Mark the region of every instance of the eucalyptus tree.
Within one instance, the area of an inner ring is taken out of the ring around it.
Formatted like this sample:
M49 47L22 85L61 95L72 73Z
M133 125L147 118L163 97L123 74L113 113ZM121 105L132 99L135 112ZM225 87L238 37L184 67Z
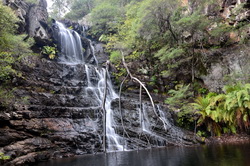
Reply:
M70 11L65 15L65 19L66 18L74 20L78 20L85 16L86 15L90 13L95 6L95 1L93 0L76 0L72 1L72 2L70 6Z
M67 12L70 10L70 6L71 2L70 0L52 0L53 3L51 8L50 11L51 9L50 13L51 17L55 18L56 19L61 19L65 14Z

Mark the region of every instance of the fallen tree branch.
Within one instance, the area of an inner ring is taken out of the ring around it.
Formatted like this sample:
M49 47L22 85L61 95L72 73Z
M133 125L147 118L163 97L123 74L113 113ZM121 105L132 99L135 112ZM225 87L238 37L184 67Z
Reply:
M105 154L106 152L106 110L105 106L107 94L107 73L108 63L107 61L104 75L104 93L102 102L103 118L103 148Z
M148 90L144 84L137 78L133 76L128 68L127 63L126 65L125 59L123 53L124 52L121 52L122 56L122 61L125 68L128 74L132 80L134 80L140 84L140 86L142 86L144 90L145 90L147 94L150 99L153 109L153 111L156 117L161 120L164 125L165 123L159 116L156 111L154 102L151 95L150 94Z
M124 136L124 132L126 134L129 139L130 137L127 132L124 126L122 113L121 104L121 94L122 88L124 83L128 77L128 73L127 75L123 80L120 85L119 92L119 109L121 118L121 122L123 130L123 138ZM124 144L123 142L123 146L124 148Z

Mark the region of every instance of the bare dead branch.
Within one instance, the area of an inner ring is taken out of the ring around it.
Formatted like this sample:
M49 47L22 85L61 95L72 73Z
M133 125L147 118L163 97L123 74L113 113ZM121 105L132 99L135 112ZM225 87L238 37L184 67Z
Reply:
M165 123L158 115L156 111L154 102L151 95L150 94L147 88L146 87L140 80L133 76L128 68L126 63L125 60L123 53L124 52L121 52L122 56L122 61L125 68L128 74L132 80L134 80L140 84L140 86L142 86L144 90L145 90L147 94L150 99L153 109L153 111L156 117L161 120L164 125Z
M107 73L108 63L107 61L104 75L105 88L104 86L104 93L102 102L103 118L103 148L105 154L106 152L106 111L105 106L107 94Z
M127 75L123 80L120 85L119 92L119 109L121 118L121 122L124 133L126 134L128 138L130 138L124 126L122 113L121 104L121 94L122 88L124 83L128 77L128 73ZM123 145L124 147L124 144Z

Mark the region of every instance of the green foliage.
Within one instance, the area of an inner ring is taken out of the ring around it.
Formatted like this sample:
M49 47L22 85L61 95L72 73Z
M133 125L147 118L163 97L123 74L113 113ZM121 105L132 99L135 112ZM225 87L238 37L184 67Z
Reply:
M51 59L54 59L56 56L57 51L56 46L43 46L43 48L41 52L42 54L49 55L47 56Z
M100 34L102 30L102 33L106 34L113 33L111 32L115 31L116 23L119 19L120 13L119 8L116 7L109 3L105 2L104 2L99 5L95 7L92 11L91 15L92 21L94 25L93 26L92 33L96 34Z
M0 153L0 160L6 160L10 159L10 156L3 155L5 154L1 152Z
M17 63L25 56L31 55L32 53L32 51L30 49L31 44L32 46L33 40L31 39L25 42L23 41L26 36L22 35L14 35L9 33L5 33L4 35L0 37L1 40L2 38L2 41L0 41L0 58L1 56L0 65L0 80L3 80L8 79L12 76L20 76L20 73L13 69L13 64Z
M31 55L32 51L31 52L30 47L33 43L33 41L30 37L30 39L23 40L27 37L24 35L15 35L14 33L16 28L17 17L15 16L13 11L8 7L4 6L0 3L0 12L2 13L0 16L0 59L1 57L0 64L0 81L8 80L12 76L20 76L20 73L15 70L12 66L23 58L23 56Z
M187 97L188 99L191 95L191 92L190 94L189 89L190 85L179 84L175 86L175 89L172 89L168 91L168 94L171 96L169 97L165 100L165 103L169 104L171 106L182 106L184 101L185 102L187 103Z
M235 8L232 9L233 14L237 15L245 11L244 9L244 5L245 7L246 3L240 3L242 4L238 4Z
M3 4L1 2L0 4L0 14L1 12L0 21L0 37L1 37L7 33L14 33L16 28L17 28L16 24L15 24L18 20L14 13L9 7L1 5ZM4 42L3 40L2 42Z
M94 1L92 0L76 0L72 1L72 3L70 7L70 12L67 13L64 17L68 19L75 20L79 20L85 16L85 15L89 14L94 7Z
M69 6L70 6L71 1L69 0L52 0L53 3L49 13L51 17L58 20L62 18L67 11Z
M154 85L156 85L157 81L157 77L155 75L150 78L150 83L149 84L153 86ZM157 91L157 93L158 93L158 92Z
M6 88L2 86L0 86L0 106L2 107L6 107L10 106L14 104L14 97L15 97L13 93L14 89L11 89L11 90L8 88Z
M186 103L184 103L182 107L177 113L177 122L178 126L179 126L186 129L194 131L195 125L195 116L193 116L193 111L191 106Z
M19 35L15 34L16 28L17 28L16 23L18 20L14 13L9 7L5 6L3 6L1 2L0 4L0 13L1 11L0 20L0 84L1 82L0 91L0 105L5 107L13 105L14 101L13 89L8 88L7 85L11 83L10 82L13 77L22 77L21 72L16 69L18 69L18 65L21 59L27 56L32 55L32 51L30 49L34 42L33 38L29 38L25 35Z
M121 61L122 56L121 55L120 51L113 51L112 53L111 51L110 57L110 61L115 64L119 64Z
M152 75L160 75L155 71L161 72L163 76L176 74L176 67L182 72L182 68L191 72L191 68L195 66L192 62L200 62L202 58L196 55L192 49L197 46L200 47L202 42L207 38L207 30L211 23L211 22L207 17L202 14L202 10L198 10L195 12L189 12L186 7L181 7L181 1L159 0L160 1L149 0L145 0L143 1L129 3L125 8L121 8L117 13L120 17L115 17L111 14L104 19L100 19L105 16L107 11L104 11L113 3L105 1L105 5L101 7L96 7L91 14L93 14L92 18L99 30L95 31L96 35L101 30L105 29L104 36L103 33L99 39L106 42L106 47L108 51L123 49L127 54L126 61L132 61L142 59L147 59L148 65L152 67ZM164 65L156 67L159 61ZM116 13L111 11L114 9L109 9L109 13ZM113 27L109 28L109 23L111 22ZM190 34L190 37L186 37L185 34ZM185 40L189 40L187 45Z
M166 63L170 62L175 59L183 55L184 53L185 55L185 51L184 49L179 47L180 48L169 48L167 47L169 46L165 47L158 51L155 55L157 57L159 57L160 61L164 63Z
M215 28L210 31L211 36L218 37L225 35L227 33L232 31L233 29L234 28L226 24L220 23L220 24L215 27Z
M205 8L212 4L217 8L219 5L216 7L217 1L213 0L195 1L190 1L188 6L183 6L183 1L159 0L96 0L92 1L88 0L74 0L70 5L72 16L71 18L85 15L90 12L91 19L94 25L89 34L93 37L97 38L106 44L106 51L111 53L111 61L115 60L117 56L116 50L123 50L127 62L141 60L146 61L150 71L150 75L162 76L170 78L186 71L184 76L189 76L193 82L198 69L201 74L206 74L204 62L208 56L206 48L220 48L227 44L229 33L236 29L247 26L241 22L238 27L232 27L231 25L225 24L225 20L219 19L219 17L208 17L204 14ZM245 37L242 43L246 43L248 37L247 33L242 33ZM205 93L206 89L200 89L200 93ZM158 67L159 63L163 64ZM142 66L137 67L142 69Z
M117 65L116 67L117 71L114 73L113 74L115 77L117 82L119 82L119 78L120 78L126 75L126 73L127 73L125 68L121 67L119 66L121 65Z
M213 97L217 94L211 93L210 93L204 97L200 96L195 99L195 103L192 103L192 105L195 110L199 110L199 111L195 113L199 115L199 116L197 120L197 126L201 126L201 125L205 124L207 130L213 134L220 135L221 133L221 129L220 125L216 121L219 115L217 111L218 110L214 110L211 108L211 104Z
M0 72L1 70L0 75L0 80L4 80L9 79L11 75L16 75L17 73L17 71L12 68L12 65L15 61L14 57L9 53L7 52L0 52Z
M210 93L204 97L200 96L196 99L195 98L195 103L192 103L193 108L198 111L195 113L199 115L197 122L198 127L205 124L207 128L207 130L219 136L221 132L227 133L230 132L235 133L238 131L244 131L249 129L250 125L249 117L250 113L250 84L242 84L238 83L238 84L230 86L224 86L225 94L218 94Z
M210 22L207 18L198 11L195 11L195 12L189 15L185 15L180 18L176 23L177 26L181 27L181 31L186 31L190 32L193 37L194 32L195 33L198 33L198 31L206 31L206 28L209 26ZM186 29L183 29L184 28Z

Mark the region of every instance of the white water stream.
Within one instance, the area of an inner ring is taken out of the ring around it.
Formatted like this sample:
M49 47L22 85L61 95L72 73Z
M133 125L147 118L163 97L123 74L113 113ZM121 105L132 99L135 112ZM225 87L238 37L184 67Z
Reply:
M86 76L87 82L87 86L85 89L87 95L93 99L93 103L98 104L94 106L102 107L105 89L105 75L106 69L91 65L85 62L84 53L83 55L81 39L78 33L72 30L67 29L62 23L56 22L59 32L59 42L61 49L59 60L60 63L64 63L66 65L73 65L80 64L85 65ZM127 148L122 145L123 140L115 131L114 127L116 126L113 116L113 112L111 108L111 104L113 100L118 98L118 96L115 92L111 82L109 75L107 71L107 89L105 106L106 112L106 123L107 151L121 151ZM139 111L140 120L142 131L143 132L153 137L158 141L160 140L159 146L163 146L166 139L154 132L153 131L149 116L148 115L148 110L145 104L142 104L142 110ZM165 131L166 130L172 127L171 123L169 122L164 113L157 105L157 111L158 109L160 119L164 124ZM93 57L96 63L94 64L98 64L97 60L95 56L95 49L91 41L89 41L90 45L86 53Z
M61 47L59 59L62 63L64 62L69 63L73 63L75 64L84 62L81 39L78 33L72 30L66 28L62 23L58 22L56 22L57 28L58 26L59 33L58 37L59 39L60 49Z
M72 30L67 29L62 23L56 22L59 30L59 40L61 48L60 57L59 56L60 63L63 63L67 65L85 64L85 68L88 86L85 89L87 94L92 97L96 104L96 101L100 107L103 100L105 88L105 69L85 63L82 50L82 46L80 37L78 33ZM119 151L123 150L123 146L120 144L121 140L121 137L115 133L114 127L114 123L113 114L111 107L111 102L118 97L113 88L108 71L107 73L107 92L105 105L106 113L106 132L107 142L108 148L107 146L107 151ZM90 45L89 52L93 57L96 63L98 63L95 54L95 49L90 40L88 38Z

